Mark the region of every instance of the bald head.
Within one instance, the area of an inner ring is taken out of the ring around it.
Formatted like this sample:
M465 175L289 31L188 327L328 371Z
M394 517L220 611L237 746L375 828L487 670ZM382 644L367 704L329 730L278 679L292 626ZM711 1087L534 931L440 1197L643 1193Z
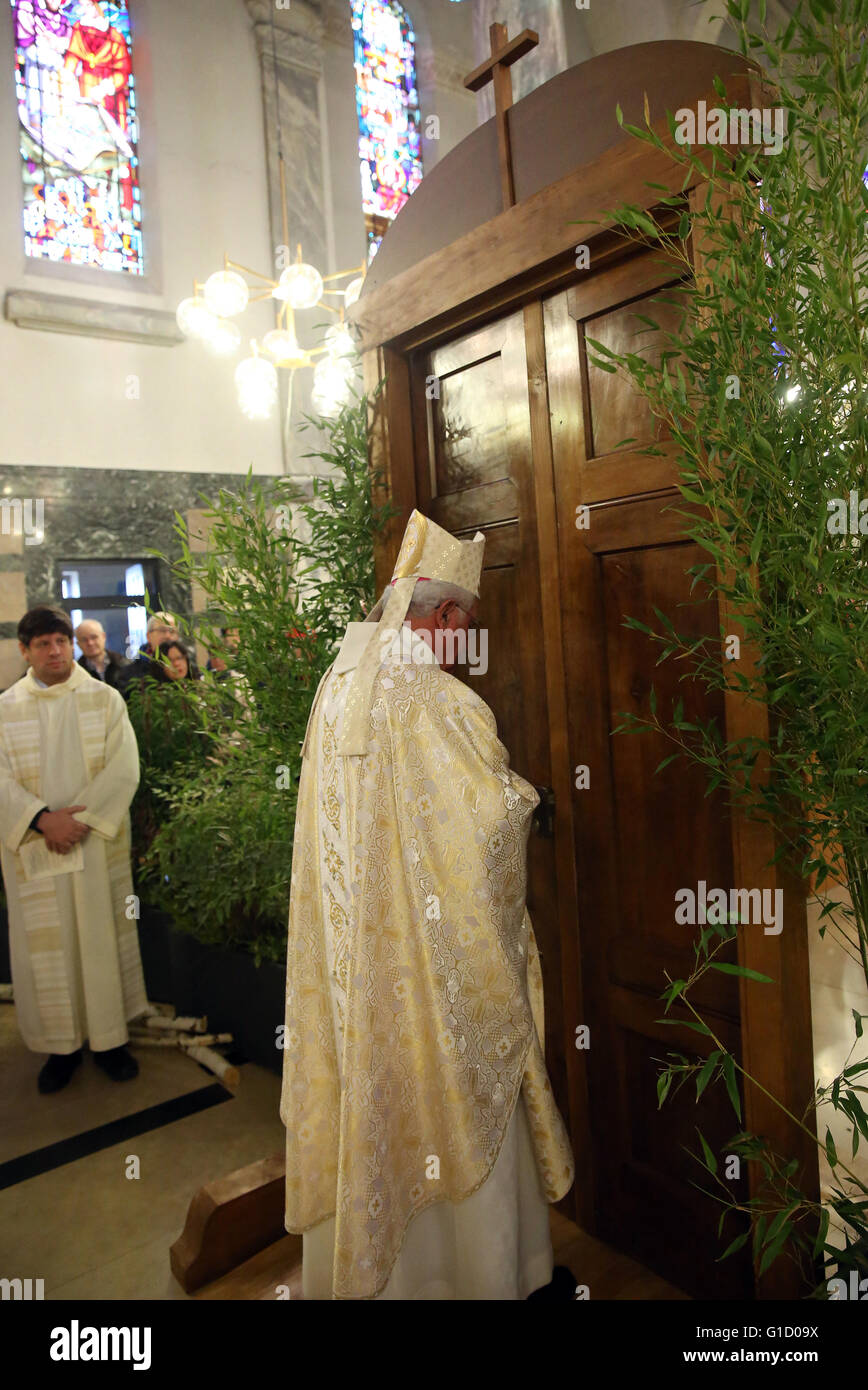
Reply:
M76 639L84 655L91 660L101 661L105 651L106 635L102 624L96 620L84 620L76 627L75 632Z

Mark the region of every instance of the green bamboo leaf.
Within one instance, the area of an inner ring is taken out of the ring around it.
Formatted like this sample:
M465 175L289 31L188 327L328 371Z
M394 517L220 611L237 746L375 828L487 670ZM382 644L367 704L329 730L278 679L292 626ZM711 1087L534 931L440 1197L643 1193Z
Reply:
M774 983L773 979L750 968L725 962L714 961L709 963L709 967L725 974L742 976L763 983Z
M692 1020L676 1019L664 1019L655 1020L659 1023L670 1026L683 1027L689 1028L706 1036L712 1036L710 1031L704 1023L698 1022Z
M655 769L655 774L661 771L681 755L677 752L664 757Z
M709 1056L700 1072L697 1076L697 1087L696 1100L699 1101L714 1072L720 1052L716 1049Z
M736 1236L730 1243L722 1254L718 1257L716 1262L720 1262L743 1247L749 1239L749 1231Z
M758 1277L763 1274L780 1254L792 1228L792 1222L786 1222L775 1240L765 1247L758 1269Z
M734 1060L730 1054L725 1054L723 1061L723 1072L726 1086L732 1104L739 1121L741 1120L741 1103L736 1078Z
M830 1222L830 1211L828 1207L824 1207L821 1212L817 1235L814 1241L812 1251L813 1256L817 1257L823 1249Z
M833 1138L830 1130L827 1125L825 1144L828 1160L831 1167L837 1166L838 1160L837 1153Z
M717 1160L714 1154L701 1131L697 1128L697 1132L701 1142L706 1165L712 1173L716 1173L718 1166Z

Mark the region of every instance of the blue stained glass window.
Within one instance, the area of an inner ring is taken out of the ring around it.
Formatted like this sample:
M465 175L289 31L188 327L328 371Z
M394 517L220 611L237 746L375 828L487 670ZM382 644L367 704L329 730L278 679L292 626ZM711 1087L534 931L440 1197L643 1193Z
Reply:
M408 15L397 0L352 0L357 107L363 208L372 238L378 242L384 225L395 217L422 179L421 124L415 65L415 38Z

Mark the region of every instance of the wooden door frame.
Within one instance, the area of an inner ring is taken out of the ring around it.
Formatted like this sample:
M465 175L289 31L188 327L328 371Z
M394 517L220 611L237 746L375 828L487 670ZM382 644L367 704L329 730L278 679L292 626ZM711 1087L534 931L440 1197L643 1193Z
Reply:
M513 208L358 302L354 318L361 330L365 391L371 396L382 382L372 413L371 467L380 474L377 496L390 498L398 511L376 549L377 593L388 583L406 522L417 500L409 354L523 307L527 350L536 509L552 769L558 813L555 818L558 909L565 1030L586 1016L576 924L579 920L574 849L573 792L566 706L566 681L560 601L562 578L558 544L573 518L558 513L544 340L543 298L576 282L574 215L579 211L624 200L652 209L659 195L648 192L647 180L681 193L681 172L664 153L642 145L641 161L632 147L618 146L542 193ZM807 1195L819 1200L818 1151L765 1092L776 1094L792 1113L800 1113L813 1087L809 961L804 894L771 859L775 846L773 833L732 814L735 880L772 890L783 887L791 904L790 929L777 937L745 932L739 936L739 961L781 982L778 989L743 979L740 985L742 1061L760 1085L745 1088L745 1124L802 1161ZM570 1094L569 1122L576 1156L575 1213L583 1228L593 1234L596 1223L586 1055L566 1045ZM794 1265L779 1260L756 1281L758 1297L794 1299L805 1292ZM729 734L768 735L765 711L727 694L724 713ZM590 244L594 272L631 254L609 222L602 222ZM744 90L742 99L753 105L758 100L753 80L738 79ZM668 128L656 127L665 144L672 141ZM752 1172L752 1192L760 1180Z

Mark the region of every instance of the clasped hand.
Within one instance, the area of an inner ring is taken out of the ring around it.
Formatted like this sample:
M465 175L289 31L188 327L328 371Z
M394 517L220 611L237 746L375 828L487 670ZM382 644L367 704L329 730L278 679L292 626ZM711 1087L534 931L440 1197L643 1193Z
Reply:
M82 805L63 807L55 811L44 811L36 823L44 838L48 849L56 853L65 854L70 852L76 844L83 840L89 833L89 827L74 818L74 813L87 809Z

